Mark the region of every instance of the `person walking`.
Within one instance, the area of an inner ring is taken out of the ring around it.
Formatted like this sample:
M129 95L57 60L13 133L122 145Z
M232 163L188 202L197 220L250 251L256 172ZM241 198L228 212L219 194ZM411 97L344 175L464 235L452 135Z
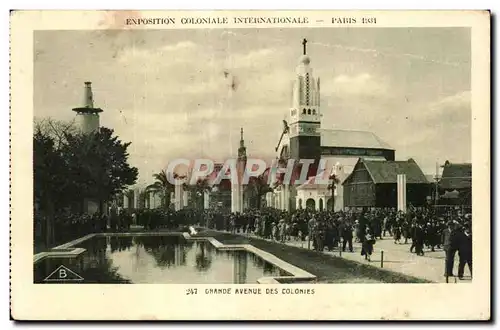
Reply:
M472 236L469 223L465 223L463 231L459 232L459 244L458 248L459 256L458 276L462 281L464 274L465 264L467 264L472 278Z
M423 248L424 246L424 230L422 224L418 223L415 228L414 239L412 239L412 241L414 240L415 247L415 251L418 256L424 256Z
M361 256L365 256L365 260L371 261L371 256L373 252L373 246L375 243L375 238L372 233L372 231L368 228L366 231L366 233L362 239L362 247Z

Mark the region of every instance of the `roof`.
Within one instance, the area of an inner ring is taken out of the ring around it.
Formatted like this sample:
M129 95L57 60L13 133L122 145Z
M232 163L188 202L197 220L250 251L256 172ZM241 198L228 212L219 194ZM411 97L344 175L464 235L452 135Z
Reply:
M449 190L454 189L458 189L471 188L472 184L472 164L470 163L453 164L448 162L447 161L443 168L442 177L439 184L441 188Z
M321 147L342 147L361 148L380 149L384 149L395 150L385 142L372 132L364 131L341 130L331 129L321 129Z
M425 184L429 183L426 177L418 165L414 160L411 159L407 161L362 161L365 165L374 183L378 184L383 183L397 183L397 178L398 174L406 174L406 184Z
M425 176L428 182L434 182L435 184L435 175L433 174L425 174Z

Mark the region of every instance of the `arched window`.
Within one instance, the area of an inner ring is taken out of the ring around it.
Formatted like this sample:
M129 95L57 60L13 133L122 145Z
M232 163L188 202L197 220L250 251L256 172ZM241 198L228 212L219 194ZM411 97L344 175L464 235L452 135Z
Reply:
M316 208L316 204L314 199L310 198L306 200L306 209L313 210L317 209Z
M308 109L307 113L310 115L311 113L311 109Z
M303 111L303 114L306 114L306 109L304 107Z
M315 115L316 115L316 111L317 110L313 109L312 114Z

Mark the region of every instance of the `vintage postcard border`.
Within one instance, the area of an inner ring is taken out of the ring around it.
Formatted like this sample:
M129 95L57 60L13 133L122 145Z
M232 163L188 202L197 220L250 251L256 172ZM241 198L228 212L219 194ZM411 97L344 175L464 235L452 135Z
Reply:
M474 252L475 273L473 283L460 285L424 284L393 285L389 284L339 284L315 285L315 295L263 295L259 296L209 295L186 296L186 289L194 285L79 285L33 284L32 217L32 171L33 63L33 30L130 29L239 28L294 28L287 24L193 25L162 25L132 26L126 24L126 19L132 17L173 17L196 16L200 12L122 12L118 14L101 11L40 11L24 12L20 11L11 13L11 283L11 311L14 318L22 320L45 320L68 319L94 320L103 319L142 320L283 320L302 319L306 320L387 319L488 319L490 315L490 72L490 12L403 11L385 12L369 11L330 12L326 11L296 12L235 12L215 11L202 13L211 17L254 16L295 16L308 17L308 27L342 27L363 28L367 26L330 23L332 16L376 17L378 23L369 27L471 27L472 67L472 151L474 178L473 192ZM308 288L307 284L296 284L297 288ZM198 285L200 291L209 286ZM237 287L214 285L209 287Z

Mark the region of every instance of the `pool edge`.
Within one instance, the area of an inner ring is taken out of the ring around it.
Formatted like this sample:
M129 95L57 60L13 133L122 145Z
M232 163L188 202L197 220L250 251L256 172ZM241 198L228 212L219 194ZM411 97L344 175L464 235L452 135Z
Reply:
M284 280L288 283L299 282L308 282L316 280L316 276L279 258L272 254L262 250L250 244L226 244L222 243L213 237L200 237L192 236L186 232L127 232L125 233L97 233L89 234L71 241L57 246L48 251L35 254L33 262L34 264L48 257L62 258L65 257L75 257L84 252L84 248L75 248L69 251L65 251L76 245L94 237L113 236L119 237L136 236L181 236L190 241L207 241L214 246L217 250L245 251L256 255L265 261L292 275L290 276L268 276L262 277L257 280L257 284L283 284L279 280Z

